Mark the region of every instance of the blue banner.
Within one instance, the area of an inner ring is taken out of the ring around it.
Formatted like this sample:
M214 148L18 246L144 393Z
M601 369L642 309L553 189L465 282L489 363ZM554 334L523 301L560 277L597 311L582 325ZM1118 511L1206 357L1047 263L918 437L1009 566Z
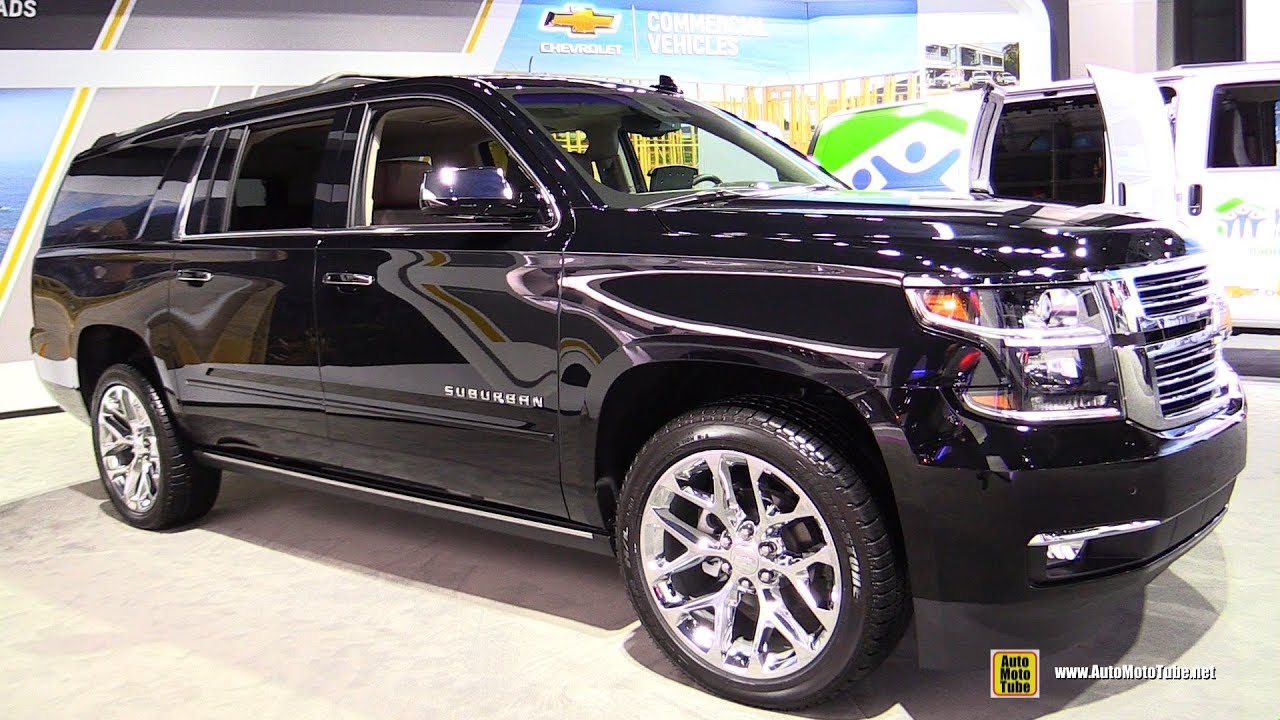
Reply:
M671 0L639 0L631 3L523 2L497 64L497 70L557 74L581 74L633 79L656 79L659 74L670 74L677 80L758 85L792 83L911 71L919 67L915 0L874 0L811 4L756 0L717 1L693 4Z

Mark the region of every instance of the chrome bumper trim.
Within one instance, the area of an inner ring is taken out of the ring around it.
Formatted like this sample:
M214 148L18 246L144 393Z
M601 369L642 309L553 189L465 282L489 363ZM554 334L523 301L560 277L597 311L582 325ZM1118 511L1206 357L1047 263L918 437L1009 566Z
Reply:
M1158 520L1136 520L1126 523L1114 525L1099 526L1081 530L1058 533L1041 533L1033 536L1028 543L1028 547L1042 547L1057 543L1096 539L1148 530L1163 523Z

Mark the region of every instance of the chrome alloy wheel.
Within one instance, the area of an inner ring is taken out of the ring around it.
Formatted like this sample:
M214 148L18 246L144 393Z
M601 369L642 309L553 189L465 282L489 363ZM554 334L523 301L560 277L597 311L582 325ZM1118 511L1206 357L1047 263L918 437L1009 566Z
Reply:
M777 679L797 673L812 663L830 639L841 608L842 587L839 557L829 528L810 499L790 477L762 459L736 450L705 450L683 458L666 469L650 491L641 521L639 546L645 581L652 603L669 630L697 660L719 672L748 679ZM860 573L852 556L851 591L858 591Z
M161 468L158 443L153 425L140 399L130 388L122 384L109 386L102 396L97 415L99 453L107 480L126 507L133 512L144 513L152 507L158 494Z

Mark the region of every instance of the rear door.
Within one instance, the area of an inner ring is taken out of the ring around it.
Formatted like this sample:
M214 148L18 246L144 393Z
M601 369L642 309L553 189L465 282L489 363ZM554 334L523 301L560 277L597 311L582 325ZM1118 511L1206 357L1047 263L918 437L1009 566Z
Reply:
M312 283L319 232L315 228L329 190L318 183L334 129L344 122L349 109L304 112L218 130L211 135L176 246L173 277L170 283L172 374L190 434L197 443L231 452L323 462L329 457L319 373Z
M420 96L371 101L363 118L353 118L346 135L362 139L347 152L349 173L333 181L353 188L346 230L324 235L319 246L316 293L324 394L331 442L349 471L389 481L412 492L445 493L455 501L494 503L556 517L566 516L559 480L557 445L558 278L568 219L560 219L509 141L489 123L479 102L450 87ZM521 215L479 214L420 204L420 190L426 174L495 166L503 169L515 194L542 203L538 212Z
M1169 221L1175 218L1175 163L1172 133L1164 99L1156 83L1151 77L1099 66L1089 66L1088 70L1095 84L1105 120L1108 155L1108 202L1155 218Z

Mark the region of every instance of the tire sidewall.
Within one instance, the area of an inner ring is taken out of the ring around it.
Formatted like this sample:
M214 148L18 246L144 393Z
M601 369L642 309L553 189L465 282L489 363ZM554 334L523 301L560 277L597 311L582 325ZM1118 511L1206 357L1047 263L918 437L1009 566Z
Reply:
M839 502L834 493L836 478L811 458L775 434L755 425L713 420L663 431L640 452L627 477L619 504L618 543L623 574L631 600L651 636L674 662L701 684L725 696L758 705L793 706L841 681L854 666L870 610L867 595L853 586L850 556L857 558L859 568L867 568L862 532L852 514L838 512ZM806 492L843 551L839 552L843 602L832 637L809 666L797 673L777 680L758 680L721 675L687 654L687 650L658 614L639 564L640 525L649 493L665 470L682 458L702 450L727 449L752 453L785 473Z
M91 423L93 447L101 482L114 507L130 524L144 528L162 523L166 516L166 506L170 501L170 487L171 457L174 450L169 435L165 430L165 410L150 382L134 369L126 366L113 366L103 373L95 390L91 412ZM145 512L140 513L129 509L109 480L100 448L100 433L98 419L101 402L107 391L117 385L125 386L138 397L152 425L157 442L160 472L156 480L157 490L155 501Z

